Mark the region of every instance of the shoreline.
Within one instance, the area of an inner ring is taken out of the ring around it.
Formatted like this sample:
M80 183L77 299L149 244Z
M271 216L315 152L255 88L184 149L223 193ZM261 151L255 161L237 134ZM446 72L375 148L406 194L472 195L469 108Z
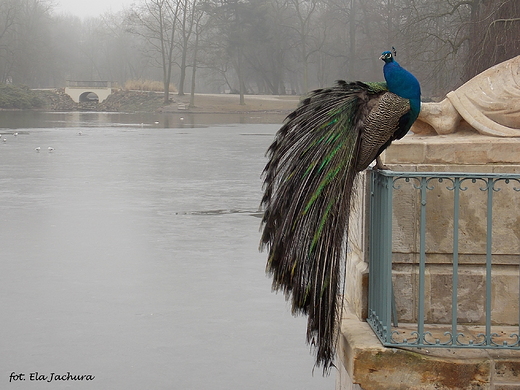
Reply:
M165 105L162 92L114 90L102 103L90 102L75 103L62 89L51 91L42 91L39 95L46 104L37 110L66 111L79 111L86 112L90 111L107 112L146 112L171 113L198 113L211 114L224 113L231 114L252 113L287 114L296 109L300 101L300 96L294 95L245 95L244 100L245 104L240 105L240 96L236 94L195 94L194 105L190 106L191 94L180 96L174 93L170 94L170 104Z
M190 95L186 95L182 96L174 95L174 102L167 106L162 107L158 110L165 113L178 112L211 113L288 113L294 110L297 106L300 100L300 96L290 95L245 95L244 99L245 104L240 106L240 96L229 94L195 94L194 106L189 107ZM183 105L187 109L178 109Z

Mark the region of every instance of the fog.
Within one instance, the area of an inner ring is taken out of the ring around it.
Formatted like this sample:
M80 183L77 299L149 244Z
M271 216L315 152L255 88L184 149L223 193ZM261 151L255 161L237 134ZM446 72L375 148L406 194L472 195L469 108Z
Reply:
M336 79L382 81L382 63L378 58L381 52L396 47L398 61L419 78L425 99L440 97L487 67L520 54L520 3L511 0L454 2L423 0L247 0L138 0L122 3L104 2L100 9L100 3L63 1L61 6L50 0L0 0L0 82L26 85L32 88L62 88L67 80L106 80L116 82L121 87L132 88L131 80L153 80L181 94L191 91L225 93L302 94L314 88L330 85ZM93 17L80 17L75 15L92 15L101 9L107 12ZM76 13L62 12L72 9L72 3Z
M129 7L136 0L89 0L88 2L83 0L58 0L54 6L53 12L57 14L68 14L81 17L81 18L92 17L98 17L105 13L115 13L121 11L126 7Z

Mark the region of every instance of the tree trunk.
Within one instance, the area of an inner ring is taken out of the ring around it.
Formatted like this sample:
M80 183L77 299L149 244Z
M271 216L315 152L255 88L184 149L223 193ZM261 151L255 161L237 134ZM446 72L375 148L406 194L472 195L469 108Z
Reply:
M190 103L190 107L195 107L195 93L196 81L197 59L198 48L199 38L199 33L196 31L195 41L194 46L193 61L193 65L191 83Z

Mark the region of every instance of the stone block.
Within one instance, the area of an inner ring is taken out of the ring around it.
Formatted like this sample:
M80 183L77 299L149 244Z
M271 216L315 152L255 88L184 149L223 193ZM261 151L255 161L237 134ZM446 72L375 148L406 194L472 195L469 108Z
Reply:
M357 190L356 195L352 201L352 210L350 215L346 261L345 272L348 277L345 283L344 299L350 304L353 311L360 319L365 319L368 315L368 264L366 261L367 252L366 247L366 233L367 223L366 219L368 215L365 211L368 206L367 193L366 172L362 172L358 176L354 185Z
M350 386L359 385L353 389L372 390L409 390L458 389L456 390L491 389L491 366L488 355L482 351L462 351L454 355L452 351L431 350L429 355L405 349L383 348L367 323L359 321L347 308L342 323L342 330L339 345L338 354L343 366L339 368L339 374L344 379L336 381L338 385L345 382L346 373L349 379L348 384L338 390L352 389Z
M415 166L423 164L432 165L438 164L456 166L476 165L485 166L490 164L495 165L518 165L520 158L518 151L520 147L520 138L503 138L493 137L472 133L459 132L455 134L430 136L409 135L400 140L394 142L385 152L382 157L384 164L411 165Z
M346 274L349 276L345 283L344 298L352 308L353 312L361 319L366 319L368 315L368 264L357 253L351 253L347 256L348 260L346 263Z
M482 179L474 183L467 179L461 182L461 189L459 196L458 244L460 253L467 254L471 253L478 254L486 253L486 233L488 192L486 188L487 183ZM441 183L436 179L430 179L426 192L426 252L431 253L453 253L455 194L452 188L453 184L451 180L443 179ZM498 182L492 192L492 220L493 232L492 249L494 254L518 254L520 249L520 193L514 189L520 187L520 183L512 183ZM421 192L415 187L419 184L417 180L411 179L408 183L403 179L398 179L395 183L396 187L393 191L393 241L394 251L404 253L418 251L419 241L419 225L421 209ZM448 171L440 167L435 167L439 170Z
M511 382L520 384L520 361L508 360L499 360L495 362L494 366L495 372L495 380L502 382Z
M486 272L484 267L469 265L459 268L457 292L457 310L458 324L484 324L486 317ZM424 304L425 316L425 322L429 324L449 324L452 320L452 306L453 274L451 265L435 265L427 266L425 276L425 300ZM518 298L519 294L518 280L519 276L517 266L497 266L492 268L491 317L491 324L496 325L517 325L519 316ZM418 321L419 274L417 265L409 264L394 264L393 278L396 306L399 322L414 323Z
M494 390L520 390L520 384L517 384L511 383L509 384L497 384L494 386Z

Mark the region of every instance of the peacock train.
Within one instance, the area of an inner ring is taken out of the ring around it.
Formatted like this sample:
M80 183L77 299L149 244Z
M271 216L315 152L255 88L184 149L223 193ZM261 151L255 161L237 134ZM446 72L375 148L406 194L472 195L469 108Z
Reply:
M306 339L316 354L316 366L322 366L325 375L334 364L342 299L337 298L343 291L345 281L342 273L354 180L357 174L366 169L375 159L377 168L383 168L379 156L393 141L401 138L407 133L419 114L421 105L421 89L416 77L399 65L395 58L395 51L384 51L380 57L384 62L383 70L385 82L352 82L338 81L330 88L312 91L286 119L266 153L268 160L263 172L264 192L261 202L263 213L260 249L268 251L266 270L272 277L273 290L282 291L291 303L293 314L303 314L308 316Z

